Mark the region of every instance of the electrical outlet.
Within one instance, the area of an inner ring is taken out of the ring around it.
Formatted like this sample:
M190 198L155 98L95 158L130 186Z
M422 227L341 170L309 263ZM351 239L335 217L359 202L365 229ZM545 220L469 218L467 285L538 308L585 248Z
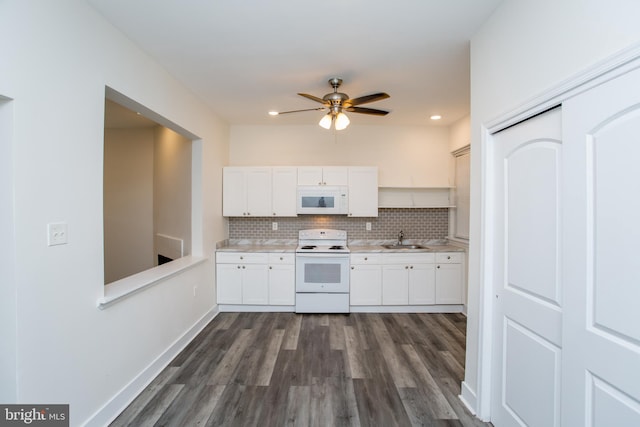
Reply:
M278 223L276 222L272 222L272 229L273 231L277 231L278 229Z
M67 234L67 223L50 223L47 225L48 237L48 246L61 245L68 243Z
M366 222L366 231L371 231L372 229L372 227L371 222Z

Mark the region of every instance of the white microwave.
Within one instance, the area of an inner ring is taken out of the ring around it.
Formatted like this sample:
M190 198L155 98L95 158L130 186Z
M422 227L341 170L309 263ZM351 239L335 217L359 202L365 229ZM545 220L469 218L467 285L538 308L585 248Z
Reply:
M304 214L329 215L337 215L341 214L346 215L348 212L348 186L298 186L297 195L297 214Z

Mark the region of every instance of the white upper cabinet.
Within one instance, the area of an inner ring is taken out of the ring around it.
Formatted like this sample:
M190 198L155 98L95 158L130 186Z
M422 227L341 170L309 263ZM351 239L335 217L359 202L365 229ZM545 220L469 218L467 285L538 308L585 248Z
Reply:
M348 215L354 217L378 217L378 167L348 167L349 211Z
M274 167L272 170L272 216L297 216L296 207L297 175L297 167Z
M298 167L298 185L327 185L331 186L344 185L348 185L348 168L339 166L333 167L319 167L313 166L311 167Z
M223 216L272 216L271 203L271 168L255 167L227 167L223 169Z

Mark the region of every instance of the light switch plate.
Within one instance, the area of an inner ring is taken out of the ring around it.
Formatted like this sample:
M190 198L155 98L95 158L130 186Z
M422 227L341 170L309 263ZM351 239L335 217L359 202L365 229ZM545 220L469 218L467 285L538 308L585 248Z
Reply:
M50 223L47 225L48 233L48 246L61 245L68 243L67 230L67 223Z
M366 222L366 231L371 231L372 229L371 222Z
M272 222L272 229L273 231L277 231L278 229L278 223L276 222Z

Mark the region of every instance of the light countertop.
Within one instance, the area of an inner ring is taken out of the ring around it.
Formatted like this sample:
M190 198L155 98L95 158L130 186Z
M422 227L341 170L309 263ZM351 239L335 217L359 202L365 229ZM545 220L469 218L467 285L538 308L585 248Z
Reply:
M384 244L392 244L395 242L389 241L374 241L358 240L348 243L351 253L409 253L432 252L463 252L464 248L450 244L445 240L408 240L403 243L407 244L416 244L426 247L422 249L389 249L382 246ZM267 240L250 240L232 240L219 242L216 246L218 252L259 252L282 253L294 253L298 245L297 240L279 240L275 239Z

